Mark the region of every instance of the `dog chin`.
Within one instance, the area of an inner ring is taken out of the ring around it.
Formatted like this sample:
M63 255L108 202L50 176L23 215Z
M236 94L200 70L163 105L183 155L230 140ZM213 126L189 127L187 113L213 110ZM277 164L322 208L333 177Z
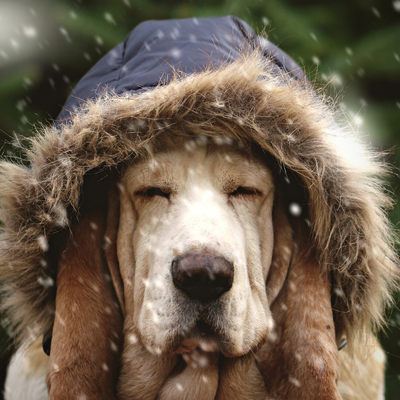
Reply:
M187 363L195 364L198 362L200 367L204 359L212 359L220 354L224 355L226 357L231 358L244 356L258 347L262 343L250 343L239 347L233 345L229 339L222 333L216 332L209 325L202 321L198 321L194 327L183 337L180 337L168 351L168 355L175 354L180 354Z
M217 339L212 337L206 337L204 338L190 338L184 339L179 347L174 353L182 355L187 364L191 364L194 366L204 367L208 365L207 360L218 358L219 353L220 354L228 358L244 357L251 352L253 352L263 343L259 343L255 346L246 348L236 349Z
M175 353L180 354L190 353L197 349L199 351L209 353L219 353L221 350L221 341L218 334L213 331L211 327L202 321L199 321L190 331L183 339Z

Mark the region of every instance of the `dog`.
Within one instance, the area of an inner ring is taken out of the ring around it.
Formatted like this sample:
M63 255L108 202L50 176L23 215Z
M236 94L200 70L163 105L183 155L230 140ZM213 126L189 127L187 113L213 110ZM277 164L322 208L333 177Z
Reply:
M118 329L108 332L109 347L117 353L123 349L118 384L118 399L263 399L271 395L275 398L379 399L383 392L384 355L372 337L366 367L360 372L363 351L354 362L347 359L347 352L339 362L331 302L332 287L329 275L320 269L305 239L310 236L310 228L297 212L291 213L285 209L277 177L261 155L231 144L225 138L184 140L123 168L120 182L109 192L106 225L98 209L91 212L73 234L73 242L66 246L57 281L57 312L53 330L53 343L48 367L48 382L51 398L62 398L68 393L89 398L110 398L115 395L102 383L91 393L82 388L70 390L76 377L71 366L83 362L86 355L102 361L105 382L110 374L115 382L117 365L103 356L108 352L98 341L93 343L94 330L105 332L122 324L117 311L123 310L124 320L123 339L119 337ZM86 241L98 242L104 234L106 239L106 252L111 274L116 297L112 301L110 287L100 277L108 272L89 268L98 251L97 246L88 251ZM74 349L75 335L82 341L82 331L89 338L84 350ZM48 361L36 353L26 355L32 364L43 365ZM358 382L373 376L366 393ZM91 309L89 302L101 303L106 311ZM78 312L85 326L76 326L73 319ZM72 352L65 353L65 346L71 346ZM36 368L25 374L35 376ZM81 259L75 265L74 257ZM353 374L360 376L352 381Z
M397 259L391 244L392 231L382 210L390 204L375 175L384 169L363 146L336 126L329 110L306 81L299 81L287 73L277 74L273 61L254 49L235 60L194 73L176 73L174 79L149 91L121 96L108 93L90 101L64 125L48 127L32 144L29 168L3 162L0 180L2 219L6 231L2 238L0 275L5 287L7 307L21 342L36 342L25 354L20 348L11 365L6 388L11 399L20 376L29 388L35 385L23 364L41 365L41 384L46 380L49 398L116 399L320 399L379 399L383 392L384 355L371 329L382 324L383 309L397 278ZM36 339L45 333L44 347L51 356L39 355Z

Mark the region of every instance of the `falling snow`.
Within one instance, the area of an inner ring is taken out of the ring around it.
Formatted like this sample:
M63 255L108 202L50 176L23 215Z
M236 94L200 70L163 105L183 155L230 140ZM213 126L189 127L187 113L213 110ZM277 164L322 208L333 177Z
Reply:
M216 136L214 137L213 138L213 142L217 145L221 146L228 145L232 145L233 139L228 136Z
M18 41L13 39L10 39L10 42L12 46L15 49L13 50L18 50L20 46Z
M268 341L272 343L276 342L278 340L278 336L276 332L275 331L271 331L271 332L268 337Z
M38 30L32 25L22 26L22 31L25 36L30 39L38 37ZM37 277L37 282L45 288L51 287L55 284L51 277L41 277ZM302 213L302 206L296 203L289 204L289 212L294 216L300 216ZM49 248L48 241L44 235L40 235L36 238L43 252L47 252ZM67 218L65 207L61 207L60 211L54 208L54 212L59 215L58 220L62 222L63 226L66 224ZM128 130L135 132L139 130L144 129L146 124L142 121L135 121ZM324 74L323 79L327 81L331 79L334 84L338 85L342 85L342 80L340 76L336 75L334 77ZM15 105L19 112L23 112L27 106L27 101L21 98ZM20 49L21 45L20 41L15 38L10 38L9 41L13 49L16 51ZM111 13L106 12L103 17L108 23L116 25L116 21ZM170 53L173 58L178 59L182 56L182 51L178 48L173 48ZM204 367L208 366L208 358L200 356L197 361L199 367ZM178 27L168 34L174 41L179 37L180 33ZM134 344L138 343L138 337L134 334L127 335L129 343ZM358 126L362 125L364 121L362 117L356 115L353 119L354 124ZM223 145L230 138L222 137L213 139L215 143ZM71 42L68 31L62 27L59 30L68 42ZM289 382L297 387L301 386L300 380L289 376ZM194 141L187 141L186 148L192 150L199 144ZM400 13L400 0L396 0L392 2L395 11ZM100 46L104 44L104 39L100 36L94 36L94 41ZM360 77L365 76L365 70L362 68L358 68L355 73ZM276 332L272 332L269 336L268 340L272 342L277 340ZM110 347L112 351L117 352L119 347L112 341L110 341ZM381 15L378 9L372 7L372 12L376 17L381 18ZM345 52L349 57L353 57L353 51L350 47L346 47ZM320 59L316 56L312 56L312 61L317 67L320 63ZM163 282L159 278L151 283L160 288ZM344 296L344 293L338 288L334 288L334 293L338 296ZM24 80L25 85L32 86L33 82L27 76ZM8 58L10 53L1 50L0 54L4 59ZM166 35L160 30L156 32L156 36L161 39ZM51 87L55 88L55 84L54 79L48 77L48 81ZM197 41L196 35L190 34L189 39L192 43ZM394 323L400 326L400 315L397 313ZM263 16L262 21L264 25L268 25L271 21L267 18ZM400 63L400 57L398 53L393 52L394 59ZM83 57L90 62L91 58L89 53L84 52ZM47 267L47 261L43 259L39 262L43 268ZM318 43L318 38L314 33L310 32L311 38ZM72 19L77 19L78 15L72 11L69 14ZM116 183L121 192L125 191L124 186L120 183ZM368 106L364 99L359 99L362 107ZM183 386L177 382L176 387L179 391L183 391ZM225 107L222 102L216 101L216 107ZM98 228L96 224L92 222L90 225L94 231ZM25 115L20 119L24 123L29 123ZM201 376L204 383L208 383L208 378L204 375ZM82 394L77 397L80 400L86 400L86 396ZM108 366L104 363L101 368L105 371L109 370ZM384 361L378 357L383 357L383 353L374 355L380 361ZM295 353L295 358L300 361L301 357L299 353ZM145 305L150 309L153 310L153 306L150 302ZM193 17L193 23L198 26L199 23L197 19ZM59 65L53 64L54 70L59 71ZM65 74L63 78L65 82L69 83L69 79ZM107 244L111 243L110 238L106 237L104 239ZM283 303L281 307L283 311L287 310L287 306ZM121 0L128 6L130 6L129 0ZM149 281L143 279L143 283L148 287ZM290 184L289 177L284 177L286 183ZM238 119L238 124L244 124L243 120ZM400 102L395 102L396 106L400 109ZM227 162L231 161L230 157L226 154ZM97 291L99 290L97 286L93 285L93 289ZM31 14L35 16L35 11L30 9ZM111 313L111 310L107 307L106 312ZM347 64L351 63L350 59L346 59ZM154 312L154 319L157 320L157 316ZM150 243L148 248L152 249L153 247ZM290 134L289 138L296 138ZM360 309L359 305L354 306ZM288 124L293 122L288 120ZM132 283L127 280L127 284ZM56 369L57 365L52 366ZM161 125L159 129L163 129Z
M175 40L179 37L180 33L179 29L176 27L175 27L170 34L170 37L174 40Z
M313 56L312 58L312 62L318 66L320 64L320 60L317 56Z
M24 26L22 27L24 35L29 38L33 38L37 37L38 34L36 28L32 26Z
M178 48L173 48L171 51L171 56L176 59L180 59L181 55L182 55L182 51Z
M183 390L183 386L179 383L177 383L176 386L177 389L182 392Z
M117 187L121 193L124 193L125 191L125 189L124 185L119 182L116 183Z
M336 86L342 86L343 84L343 80L341 76L337 73L335 74L330 76L330 81Z
M27 103L25 99L20 99L22 100L18 100L16 104L16 108L21 112L23 112L25 108L27 105Z
M131 344L135 344L138 343L138 339L136 335L134 334L130 334L128 337L128 339Z
M353 52L351 48L347 47L346 48L345 50L348 55L351 56L353 55Z
M49 248L48 242L46 237L44 235L40 235L37 237L38 243L43 252L47 252Z
M64 27L60 27L59 29L60 33L64 36L67 41L67 42L72 43L72 41L67 30Z
M343 297L344 295L343 291L339 288L335 287L334 290L333 290L336 295L340 297Z
M53 286L54 284L54 280L50 277L42 278L44 277L38 277L37 280L39 284L45 288L48 288Z
M289 206L289 211L291 214L292 215L297 217L301 215L302 211L302 207L297 203L291 203Z
M24 82L27 86L31 86L33 85L33 81L29 78L28 77L24 77L23 82L24 80Z
M113 352L118 352L118 346L112 341L110 341L110 347Z
M294 386L298 387L302 386L301 385L299 380L292 377L289 377L289 382L293 384Z
M381 17L380 13L378 9L374 7L371 8L371 9L374 15L379 18Z
M107 12L105 12L104 15L105 20L110 23L116 25L116 23L111 13Z

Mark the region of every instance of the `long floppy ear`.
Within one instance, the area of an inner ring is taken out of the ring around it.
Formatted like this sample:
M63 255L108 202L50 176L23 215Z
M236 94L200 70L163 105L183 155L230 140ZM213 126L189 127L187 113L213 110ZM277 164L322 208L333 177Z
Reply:
M335 332L331 302L331 288L328 273L323 271L309 248L309 230L303 218L292 218L291 224L279 204L275 210L274 226L276 230L274 260L267 283L271 308L275 323L275 328L257 356L259 368L264 377L267 393L271 398L305 400L327 400L340 399L336 384L338 373L338 352L335 339ZM296 241L291 242L291 234ZM291 260L288 268L287 259Z
M91 399L116 399L116 386L122 339L122 330L123 318L121 308L123 304L123 293L113 248L115 241L118 224L118 210L114 192L109 197L109 205L107 205L107 196L96 198L96 192L91 192L89 204L81 220L72 226L70 235L58 265L55 318L51 344L51 351L47 376L47 382L50 399L80 398Z
M268 272L266 283L268 301L270 305L273 305L284 284L287 277L292 260L293 252L293 230L286 213L284 205L281 200L281 193L277 191L274 202L273 211L273 220L274 244L272 260L270 268Z

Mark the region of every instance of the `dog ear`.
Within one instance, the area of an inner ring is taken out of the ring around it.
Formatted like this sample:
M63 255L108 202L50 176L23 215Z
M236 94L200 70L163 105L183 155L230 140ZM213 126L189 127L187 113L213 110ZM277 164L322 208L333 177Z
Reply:
M273 214L273 221L274 243L272 261L268 273L266 281L267 295L269 304L272 305L275 301L284 284L291 264L293 252L293 230L288 218L283 202L281 200L281 194L278 190L274 198Z
M275 241L273 262L267 281L268 296L275 325L274 329L266 343L261 348L257 357L259 369L263 375L268 395L273 398L305 400L316 399L325 400L340 399L336 384L338 376L338 352L335 339L335 330L331 302L331 286L328 273L322 269L309 248L310 231L303 218L289 217L282 206L278 204L274 212Z
M116 385L122 339L122 331L123 317L121 309L123 302L122 285L114 250L116 232L118 225L118 212L114 189L110 189L109 201L96 199L95 192L88 195L93 202L85 211L83 217L71 226L71 234L66 244L58 265L56 300L56 307L47 379L50 399L68 398L109 399L116 398ZM104 239L107 245L104 251Z

